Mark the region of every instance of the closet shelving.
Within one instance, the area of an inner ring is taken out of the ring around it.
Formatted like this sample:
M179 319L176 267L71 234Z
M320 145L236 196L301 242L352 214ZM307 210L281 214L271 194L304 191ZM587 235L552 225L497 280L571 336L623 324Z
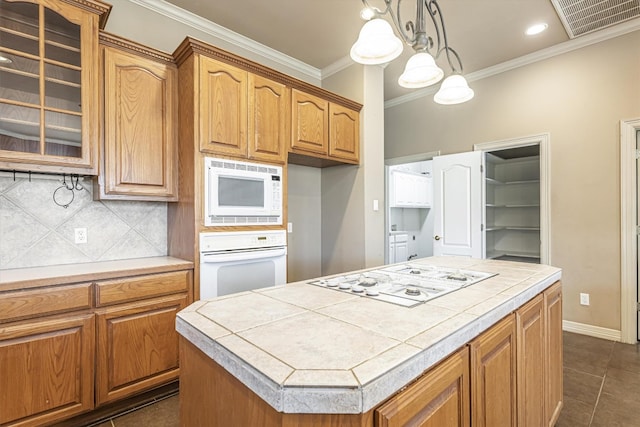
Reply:
M518 157L505 159L491 153L486 153L485 162L486 171L485 186L485 218L486 258L540 263L540 179L539 156Z

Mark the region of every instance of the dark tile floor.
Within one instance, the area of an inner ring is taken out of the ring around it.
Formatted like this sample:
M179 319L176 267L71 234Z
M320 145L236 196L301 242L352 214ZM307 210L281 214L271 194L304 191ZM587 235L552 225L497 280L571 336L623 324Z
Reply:
M563 336L564 340L564 406L556 427L640 427L640 353L640 345L631 345L565 332Z
M564 407L556 427L640 427L640 381L640 345L628 345L582 335L564 332ZM178 395L172 395L97 425L97 427L173 427L179 425L178 408Z

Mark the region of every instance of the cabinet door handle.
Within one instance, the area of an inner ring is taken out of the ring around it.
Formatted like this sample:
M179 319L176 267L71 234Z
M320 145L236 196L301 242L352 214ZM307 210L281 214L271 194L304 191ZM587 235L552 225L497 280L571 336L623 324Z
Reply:
M438 241L439 239L440 241L441 237L437 235L433 237L435 238L434 239Z

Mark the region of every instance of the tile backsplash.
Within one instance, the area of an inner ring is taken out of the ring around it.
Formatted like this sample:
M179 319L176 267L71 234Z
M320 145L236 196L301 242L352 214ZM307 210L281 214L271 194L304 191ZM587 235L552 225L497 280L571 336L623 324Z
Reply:
M62 176L32 176L30 182L23 173L14 179L12 175L0 176L0 270L16 268L125 259L167 255L167 204L162 202L106 201L93 201L92 182L88 179L79 181L78 186L82 190L69 190L62 187ZM87 228L87 243L75 244L75 228ZM58 205L56 201L63 205L71 202L66 208ZM70 185L68 176L65 182Z

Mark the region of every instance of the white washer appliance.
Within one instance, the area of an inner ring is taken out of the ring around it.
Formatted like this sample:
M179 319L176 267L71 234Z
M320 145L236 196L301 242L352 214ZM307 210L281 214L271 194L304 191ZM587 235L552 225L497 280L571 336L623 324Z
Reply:
M283 284L286 284L286 259L287 251L285 230L266 230L264 231L218 232L200 233L200 299L207 299L229 294Z

